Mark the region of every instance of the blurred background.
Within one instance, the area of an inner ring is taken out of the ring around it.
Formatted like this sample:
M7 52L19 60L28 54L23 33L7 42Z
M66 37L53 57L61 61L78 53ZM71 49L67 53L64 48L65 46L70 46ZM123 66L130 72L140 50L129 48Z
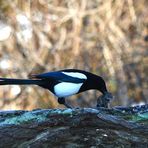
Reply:
M148 102L148 18L148 0L142 0L139 1L135 0L58 0L0 0L0 77L22 78L26 78L33 73L39 73L64 69L71 68L75 68L85 70L100 75L105 79L109 91L112 92L115 97L112 103L112 106L118 105L131 106L138 104L144 104ZM57 103L57 101L53 95L47 90L45 90L37 86L0 86L0 109L22 109L49 108L64 107ZM75 106L90 107L96 105L97 97L102 94L95 91L89 91L87 92L70 97L66 100Z

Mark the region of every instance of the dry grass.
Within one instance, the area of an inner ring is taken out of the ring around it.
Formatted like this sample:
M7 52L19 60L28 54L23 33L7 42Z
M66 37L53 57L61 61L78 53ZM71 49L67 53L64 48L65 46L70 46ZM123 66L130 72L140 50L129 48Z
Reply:
M134 0L125 0L121 1L117 0L44 0L25 1L19 0L14 1L6 0L0 0L0 12L1 20L12 27L12 32L10 37L6 40L0 42L0 59L8 59L10 66L8 69L0 69L1 77L18 77L22 78L26 77L31 73L36 73L67 68L76 68L90 71L102 76L106 79L110 91L113 92L117 99L112 104L128 105L134 102L145 101L148 96L147 75L148 74L147 67L148 60L147 53L148 42L144 41L144 37L148 35L148 10L147 12L148 2L145 0L138 1ZM37 87L21 87L21 91L19 96L9 94L11 87L0 87L0 97L5 98L0 101L1 108L5 109L10 108L23 109L21 108L30 109L37 107L56 107L57 104L53 97L49 95L49 93ZM27 16L30 23L29 26L32 32L32 37L26 40L18 36L24 29L17 20L18 13ZM81 97L77 101L81 106L85 106L89 104L90 101L92 106L95 101L96 92L90 92L76 97ZM76 100L72 99L73 104L77 105Z

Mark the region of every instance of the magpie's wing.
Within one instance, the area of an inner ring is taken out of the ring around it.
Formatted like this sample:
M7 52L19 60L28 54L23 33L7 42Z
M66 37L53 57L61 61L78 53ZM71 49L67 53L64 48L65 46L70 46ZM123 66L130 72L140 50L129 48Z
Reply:
M64 74L62 71L58 71L56 72L51 72L45 73L34 75L32 75L32 78L42 79L47 80L53 81L64 82L78 83L82 83L87 80L82 78L73 77L69 75Z

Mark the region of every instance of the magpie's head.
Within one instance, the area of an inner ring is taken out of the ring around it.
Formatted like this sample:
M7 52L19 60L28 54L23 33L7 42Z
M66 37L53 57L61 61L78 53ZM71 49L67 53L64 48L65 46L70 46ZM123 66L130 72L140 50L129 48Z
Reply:
M113 97L111 93L107 90L107 87L105 82L103 78L98 76L98 82L97 89L102 92L104 98L109 101L113 99Z
M109 103L110 103L112 99L113 101L113 96L107 89L106 84L102 77L99 77L98 80L100 82L97 88L98 88L98 90L102 92L103 96L102 94L98 99L97 103L97 107L103 107L108 108L109 107Z

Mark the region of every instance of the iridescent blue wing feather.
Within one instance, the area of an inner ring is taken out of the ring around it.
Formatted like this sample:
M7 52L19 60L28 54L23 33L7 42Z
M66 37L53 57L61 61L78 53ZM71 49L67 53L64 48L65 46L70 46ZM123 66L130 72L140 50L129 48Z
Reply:
M35 75L33 75L33 78L43 79L52 80L60 82L64 82L77 83L82 83L87 79L82 79L70 76L63 73L61 72L63 71L58 71L56 72L51 72Z

